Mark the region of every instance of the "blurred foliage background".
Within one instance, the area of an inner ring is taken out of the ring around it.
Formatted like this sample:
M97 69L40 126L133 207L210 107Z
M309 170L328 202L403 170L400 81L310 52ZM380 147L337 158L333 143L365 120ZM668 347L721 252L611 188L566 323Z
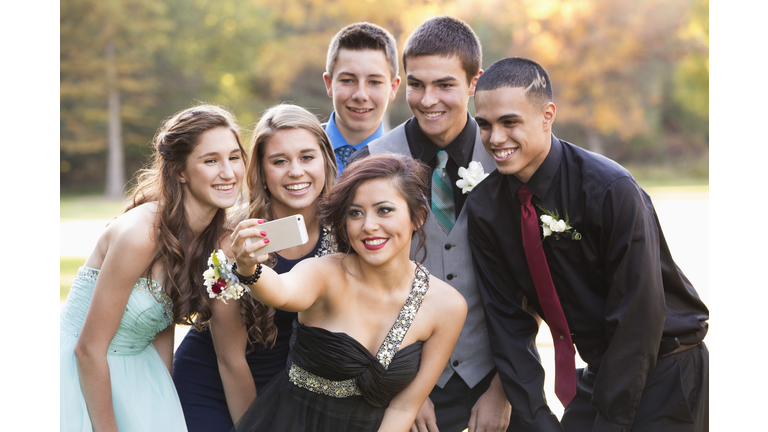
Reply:
M386 27L397 39L400 50L409 33L425 18L446 13L467 21L477 33L483 45L483 67L508 56L523 56L539 62L551 75L559 114L553 130L558 137L607 156L627 166L639 180L658 183L707 184L709 172L709 0L180 0L67 0L60 3L60 189L62 195L103 194L119 200L134 172L146 163L150 142L164 117L200 102L224 105L234 112L244 130L244 138L266 108L286 100L301 105L326 120L333 109L322 82L328 41L342 26L364 20ZM411 116L402 86L390 107L385 126L395 126Z

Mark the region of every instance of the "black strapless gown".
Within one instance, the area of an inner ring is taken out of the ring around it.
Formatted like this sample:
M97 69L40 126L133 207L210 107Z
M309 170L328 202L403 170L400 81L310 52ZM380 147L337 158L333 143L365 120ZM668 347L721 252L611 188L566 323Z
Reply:
M428 288L428 272L420 266L410 295L399 316L376 355L371 354L362 344L345 333L335 333L321 328L306 326L294 320L289 367L271 380L237 424L233 431L286 431L349 432L376 431L380 425L389 402L414 379L419 370L423 342L419 341L400 349L400 345L413 319Z

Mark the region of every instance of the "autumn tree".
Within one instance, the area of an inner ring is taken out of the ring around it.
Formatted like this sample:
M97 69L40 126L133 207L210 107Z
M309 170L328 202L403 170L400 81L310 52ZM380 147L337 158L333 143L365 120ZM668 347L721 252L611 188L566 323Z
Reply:
M153 122L147 114L155 103L156 78L152 73L154 55L166 42L164 35L171 24L164 16L166 8L164 4L147 0L69 0L61 4L60 25L60 55L61 83L60 87L61 149L79 153L85 153L107 148L106 195L111 198L121 198L125 179L123 157L123 141L146 142L146 126Z
M506 39L491 41L492 45L505 44L507 56L529 57L543 65L552 78L558 112L558 122L577 126L586 138L587 148L604 154L603 137L614 135L624 141L658 127L660 106L663 98L665 77L671 74L683 54L679 31L685 24L686 13L691 4L689 0L506 0L502 2L485 3L482 14L490 25L509 29Z
M566 130L566 137L615 158L645 152L652 155L668 155L670 137L676 135L674 147L699 150L708 144L708 0L379 0L162 0L69 0L61 4L61 154L91 156L109 148L108 193L115 196L124 184L119 156L127 148L129 173L146 160L138 149L150 142L163 118L199 102L224 105L233 111L244 129L254 125L266 108L284 101L301 105L325 119L333 109L322 82L328 44L333 35L345 25L365 20L388 29L397 40L399 57L405 41L416 26L429 17L446 13L468 21L482 42L484 68L503 57L524 56L539 62L551 73L558 110L557 130ZM406 86L401 84L397 98L389 105L385 125L396 125L412 115L404 97Z

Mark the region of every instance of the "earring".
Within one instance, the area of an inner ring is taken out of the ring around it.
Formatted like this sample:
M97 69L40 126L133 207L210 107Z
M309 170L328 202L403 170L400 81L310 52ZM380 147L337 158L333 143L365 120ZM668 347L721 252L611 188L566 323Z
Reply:
M263 183L263 189L266 190L267 190L267 186L266 183Z

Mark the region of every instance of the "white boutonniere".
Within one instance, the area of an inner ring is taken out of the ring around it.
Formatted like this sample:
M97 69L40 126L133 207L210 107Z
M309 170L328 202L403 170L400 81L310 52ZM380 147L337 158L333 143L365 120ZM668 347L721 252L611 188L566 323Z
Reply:
M461 167L459 168L458 173L461 179L456 182L456 186L462 189L462 194L467 194L478 184L490 174L485 173L481 163L476 161L471 161L467 168Z
M221 249L214 251L209 258L208 263L209 268L203 273L204 281L205 286L210 298L216 298L222 301L226 304L228 299L239 299L246 292L250 291L248 287L241 284L237 276L232 269L235 260L227 257Z
M567 211L565 220L560 219L557 209L553 212L547 210L537 205L538 208L544 213L540 218L542 223L543 237L553 236L557 240L562 237L574 240L580 240L583 236L570 226Z

